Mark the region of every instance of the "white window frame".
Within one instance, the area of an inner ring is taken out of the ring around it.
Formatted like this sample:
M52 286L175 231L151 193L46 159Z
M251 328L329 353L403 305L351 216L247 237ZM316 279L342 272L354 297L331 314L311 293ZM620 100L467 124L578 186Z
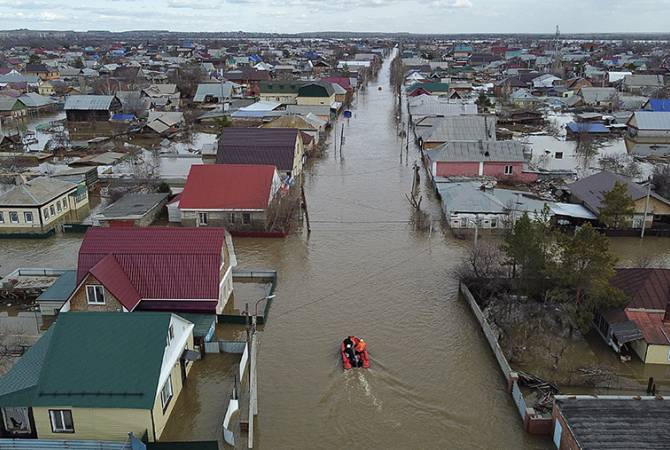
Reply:
M24 211L24 219L26 223L28 223L32 224L34 220L34 216L32 212L33 211Z
M93 305L105 305L105 291L104 286L100 285L86 285L86 291L87 303ZM99 296L99 292L101 297L101 302ZM90 295L92 291L93 295Z
M208 225L208 213L204 212L199 212L198 215L198 225Z
M505 175L513 175L513 165L505 165L504 170Z
M171 375L169 375L165 383L161 389L160 394L162 408L163 412L165 412L170 403L173 396L173 392L171 379Z
M5 222L4 219L4 212L0 211L0 224L4 223Z
M167 342L167 346L169 346L174 338L174 328L172 324L170 324L168 330L166 342Z
M53 204L49 206L50 214L55 216L56 214L55 208Z
M236 213L232 212L231 214L230 212L230 223L232 224L236 223Z
M242 216L242 223L245 224L251 224L251 213L243 213Z
M10 211L9 214L10 223L15 224L21 223L19 221L19 215L17 211Z
M62 210L61 200L60 199L56 201L56 208L58 212L61 212Z
M52 430L53 433L73 433L75 432L73 419L71 410L49 410L49 413ZM67 427L65 419L65 412L69 415L71 425L71 429ZM57 420L60 420L60 424L57 423Z

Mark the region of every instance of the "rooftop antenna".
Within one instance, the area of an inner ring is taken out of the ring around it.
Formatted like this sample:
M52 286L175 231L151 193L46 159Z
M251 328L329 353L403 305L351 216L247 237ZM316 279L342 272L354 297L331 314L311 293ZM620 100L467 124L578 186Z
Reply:
M556 25L556 29L554 43L554 66L553 68L556 73L560 72L562 68L561 56L560 35L560 30L559 25Z

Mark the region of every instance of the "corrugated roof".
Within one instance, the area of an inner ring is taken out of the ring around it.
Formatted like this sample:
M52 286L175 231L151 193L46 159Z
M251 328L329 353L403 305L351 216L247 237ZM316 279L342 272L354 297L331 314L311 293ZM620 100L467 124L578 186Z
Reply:
M225 230L221 228L173 228L161 227L139 228L118 228L94 227L87 231L79 251L77 274L78 283L105 257L112 255L142 299L198 299L207 300L218 299L222 250L225 244Z
M473 116L455 116L435 118L431 120L433 126L423 127L425 126L416 127L417 134L426 142L469 141L475 141L479 140L490 141L496 141L496 120L495 116L472 115ZM425 121L421 121L423 126Z
M140 295L134 287L123 269L119 264L114 255L110 254L103 258L89 270L89 271L128 311L133 311L141 299Z
M268 207L276 167L272 165L253 165L215 164L213 165L192 165L180 201L180 209L211 209L234 210L263 210Z
M113 100L116 98L112 95L71 95L66 98L64 109L67 110L109 110Z
M653 310L665 311L670 299L670 269L646 268L626 268L622 269L617 269L615 276L611 279L611 284L620 289L630 298L626 308L654 309Z
M133 219L142 217L157 205L168 197L168 193L131 193L124 196L98 214L101 218L108 219L115 219L124 218Z
M57 321L37 343L26 353L0 382L0 406L63 406L89 408L117 408L150 409L154 406L169 324L172 316L168 313L149 313L135 314L108 312L61 313ZM142 351L137 350L140 343Z
M571 432L577 441L580 448L585 450L602 449L612 450L617 449L656 449L667 448L670 437L670 429L667 425L670 420L670 401L658 399L642 400L632 398L627 399L577 398L564 397L556 400L556 404L568 425L569 431L564 429L563 433Z
M224 164L240 164L273 165L282 171L289 171L293 169L296 141L298 134L298 129L274 128L225 128L219 141L217 156L217 163Z
M65 302L70 297L76 286L76 270L67 270L45 291L36 299L38 303L42 301L60 301Z
M629 123L633 124L640 130L659 130L666 131L670 130L670 111L636 111L629 121Z
M233 89L236 85L231 82L226 82L224 83L202 83L197 86L197 89L193 99L194 102L204 102L207 96L215 97L220 100L232 97Z
M641 332L646 343L652 345L670 345L670 324L663 323L664 312L635 311L627 309L625 313L628 319L635 323L637 327Z
M521 162L525 161L523 153L523 145L517 141L508 140L506 141L459 141L447 142L439 147L428 151L427 155L431 161L444 162L477 162L481 161L502 162Z

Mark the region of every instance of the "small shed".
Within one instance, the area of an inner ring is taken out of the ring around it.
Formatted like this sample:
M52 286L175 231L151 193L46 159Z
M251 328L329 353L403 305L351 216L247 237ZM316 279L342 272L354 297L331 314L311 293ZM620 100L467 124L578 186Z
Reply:
M166 204L168 195L167 193L132 193L126 195L96 215L94 219L99 222L101 226L149 226L161 212L164 205Z
M62 306L70 296L76 287L76 270L66 270L57 278L55 282L36 299L37 304L39 305L41 314L44 315L56 315Z

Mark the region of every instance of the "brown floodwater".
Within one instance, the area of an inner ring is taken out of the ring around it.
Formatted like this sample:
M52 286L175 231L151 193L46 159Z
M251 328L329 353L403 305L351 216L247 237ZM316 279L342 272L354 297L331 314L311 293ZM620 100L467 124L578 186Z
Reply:
M377 80L358 96L352 108L355 117L337 124L344 124L345 142L340 156L331 147L323 158L312 163L306 174L305 187L312 228L311 236L301 232L284 239L235 239L237 256L241 268L269 268L278 270L277 295L260 338L259 371L259 412L256 431L256 448L273 449L411 448L550 449L550 440L526 435L495 361L472 315L457 295L457 283L451 274L470 243L453 239L441 226L440 205L427 186L422 172L422 207L433 227L415 225L416 216L405 196L412 184L412 164L420 158L412 145L406 154L404 141L397 132L386 62ZM0 274L21 266L74 267L81 236L75 235L42 240L1 240ZM189 391L197 398L183 403L192 406L194 414L180 414L187 437L210 440L219 436L222 428L216 421L197 421L205 409L217 410L215 417L222 416L230 386L221 372L221 388L214 392L195 383ZM371 370L343 372L338 354L340 340L351 333L365 338L370 348ZM193 372L209 379L217 376L216 363L212 362Z

